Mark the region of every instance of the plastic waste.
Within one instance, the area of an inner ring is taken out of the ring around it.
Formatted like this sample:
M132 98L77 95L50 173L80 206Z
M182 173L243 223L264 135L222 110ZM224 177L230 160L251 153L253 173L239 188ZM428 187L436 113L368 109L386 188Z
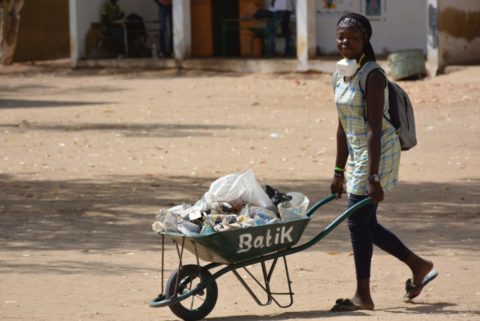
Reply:
M278 208L282 221L288 221L301 218L305 218L307 209L309 204L309 200L304 194L296 192L290 192L286 194L293 198L291 200L283 202L278 204Z
M273 219L277 218L276 214L272 211L268 210L268 209L256 206L251 206L247 204L244 209L240 212L240 215L243 215L254 219L258 223L262 222L261 223L260 225L267 224Z
M240 174L232 174L219 178L211 184L209 191L204 194L202 198L193 205L184 203L159 212L152 226L153 230L158 233L167 232L177 232L188 236L199 235L207 235L217 232L277 223L305 217L309 201L305 195L296 192L282 193L267 184L265 192L256 180L252 169Z
M171 213L178 216L182 217L184 219L188 216L189 212L188 211L191 207L191 205L183 203L183 204L178 205L168 209L167 213Z
M275 206L278 206L279 203L287 201L289 201L293 198L291 196L284 193L282 193L278 190L267 184L265 189L267 194Z
M215 233L215 231L212 226L208 225L209 224L204 224L202 227L202 228L199 234L202 235L209 235L213 233Z
M266 208L274 209L274 206L267 194L256 180L253 170L249 170L241 174L229 174L214 181L207 192L203 195L203 200L208 204L209 208L214 208L218 207L218 203L228 202L234 207L238 204L249 204Z
M152 228L156 233L160 233L166 231L166 228L164 222L167 214L164 210L160 210L158 214L156 215L154 223L152 224Z
M197 235L201 231L201 227L193 223L187 221L183 221L177 225L177 230L181 233L187 236Z
M164 221L165 230L168 232L176 232L178 231L177 228L178 223L183 221L183 220L179 214L175 213L176 212L167 211Z

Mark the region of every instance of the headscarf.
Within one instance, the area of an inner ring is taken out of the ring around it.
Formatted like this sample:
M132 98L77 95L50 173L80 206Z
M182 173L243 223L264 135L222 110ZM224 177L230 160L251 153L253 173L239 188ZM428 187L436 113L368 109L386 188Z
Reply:
M366 44L364 50L365 55L367 61L376 61L376 57L372 46L370 40L372 33L372 28L369 20L364 16L360 14L354 13L348 13L339 18L337 24L337 28L342 27L352 27L358 30L362 35L366 41Z

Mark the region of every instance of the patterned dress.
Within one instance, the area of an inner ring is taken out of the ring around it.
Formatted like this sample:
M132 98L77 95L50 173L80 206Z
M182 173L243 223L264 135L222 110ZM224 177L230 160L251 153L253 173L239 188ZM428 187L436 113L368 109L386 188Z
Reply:
M335 100L340 121L346 134L349 152L346 189L348 194L363 195L367 195L368 163L367 134L369 128L365 119L367 105L360 87L360 79L362 72L361 68L354 77L349 81L345 81L343 77L339 76L337 77L335 89ZM381 146L381 153L379 170L380 182L383 189L387 190L397 185L398 181L398 176L400 156L400 147L399 138L393 126L383 117L382 127ZM384 116L388 118L388 89L385 88Z

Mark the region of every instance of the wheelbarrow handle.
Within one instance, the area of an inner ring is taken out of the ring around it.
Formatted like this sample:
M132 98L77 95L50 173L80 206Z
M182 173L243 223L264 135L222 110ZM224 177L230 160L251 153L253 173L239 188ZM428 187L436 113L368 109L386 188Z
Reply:
M309 217L311 217L315 212L318 209L322 206L330 202L336 198L335 194L332 194L322 199L316 203L306 212L306 216Z

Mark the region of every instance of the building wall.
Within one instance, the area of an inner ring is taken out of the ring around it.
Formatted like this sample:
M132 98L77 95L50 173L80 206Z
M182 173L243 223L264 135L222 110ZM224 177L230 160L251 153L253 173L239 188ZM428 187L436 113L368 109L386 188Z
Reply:
M69 31L68 0L42 0L30 1L26 0L22 9L17 44L14 57L14 61L24 61L45 60L61 58L65 58L69 56Z
M77 53L80 59L85 58L86 51L85 48L85 37L90 27L91 23L100 22L100 13L102 5L107 0L70 0L71 5L75 6L76 21L74 21L71 27L75 29L72 33L74 35L72 41L72 50ZM158 21L158 6L151 0L119 0L118 4L124 12L126 16L133 13L140 15L145 21ZM155 38L156 39L158 24L145 23L149 34L147 41L149 46Z
M381 11L379 16L369 16L373 29L372 44L376 53L381 55L396 51L410 49L420 49L426 53L426 48L427 34L426 30L427 18L427 7L426 0L377 0L381 2ZM317 5L317 25L316 29L317 37L317 48L320 54L337 54L335 42L336 23L343 14L348 11L360 13L365 15L366 11L366 0L335 0L331 1L323 0L315 0ZM328 9L325 4L330 2L335 8ZM450 0L455 2L458 0Z
M476 0L442 0L438 2L438 35L440 59L444 65L453 64L480 63L480 1Z

